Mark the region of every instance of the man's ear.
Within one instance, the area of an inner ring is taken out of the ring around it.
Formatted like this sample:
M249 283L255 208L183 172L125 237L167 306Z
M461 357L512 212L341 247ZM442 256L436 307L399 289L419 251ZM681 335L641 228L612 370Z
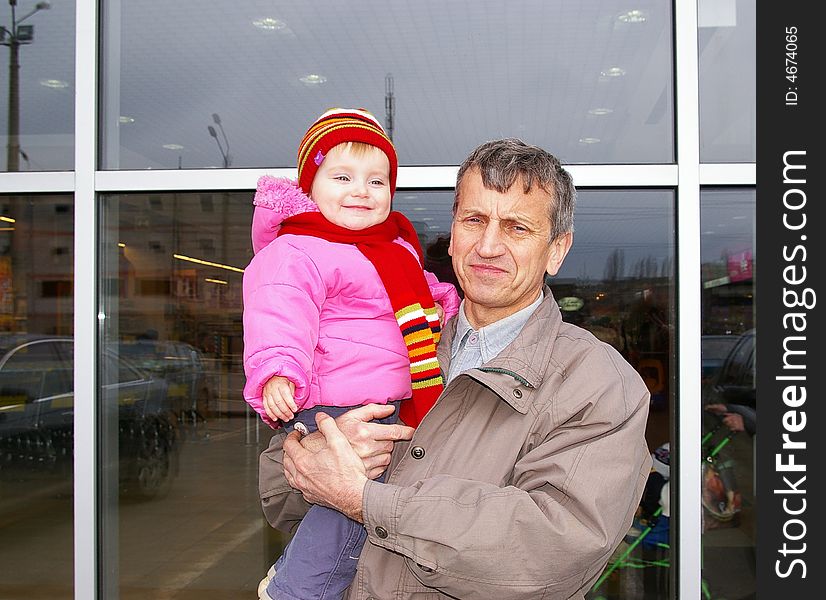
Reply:
M567 232L558 236L555 240L551 242L551 250L545 271L551 276L555 276L558 272L573 243L573 232Z

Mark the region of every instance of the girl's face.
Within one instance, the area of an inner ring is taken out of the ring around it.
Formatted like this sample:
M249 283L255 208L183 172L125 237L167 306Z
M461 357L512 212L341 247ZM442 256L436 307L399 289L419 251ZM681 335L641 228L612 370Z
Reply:
M384 222L389 215L391 202L389 179L390 164L388 158L380 149L370 146L363 152L353 149L347 144L340 144L329 151L316 173L312 185L310 197L317 204L322 215L333 224L352 230L359 230Z

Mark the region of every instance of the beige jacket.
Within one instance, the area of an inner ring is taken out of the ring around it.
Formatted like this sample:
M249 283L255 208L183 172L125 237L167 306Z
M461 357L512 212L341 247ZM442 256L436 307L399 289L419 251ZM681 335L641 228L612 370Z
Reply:
M411 442L397 442L387 483L366 483L362 510L368 535L347 600L528 599L534 600L581 599L598 577L630 525L652 463L644 437L650 396L640 376L614 349L580 328L564 322L548 287L546 297L514 341L491 362L455 377L420 425ZM265 516L273 527L292 532L309 505L284 481L282 465L282 435L276 435L261 456L259 486ZM439 348L439 362L447 373L456 320L449 322Z

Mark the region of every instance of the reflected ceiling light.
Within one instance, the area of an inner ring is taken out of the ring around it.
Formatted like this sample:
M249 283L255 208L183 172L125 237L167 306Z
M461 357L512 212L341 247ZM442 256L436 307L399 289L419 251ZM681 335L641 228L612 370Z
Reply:
M421 206L416 206L418 207L413 207L412 210L417 211L426 211L427 209L427 207ZM415 198L414 196L413 198Z
M5 216L0 216L0 221L2 221L10 223L16 223L16 220L13 218Z
M599 108L595 108L588 110L588 114L599 116L607 115L613 113L613 109L600 107Z
M40 85L50 88L55 89L63 89L69 87L69 83L65 81L54 79L44 79L40 81Z
M169 144L165 144L164 143L163 148L170 150L175 150L175 151L184 149L184 146L177 144L171 143Z
M639 10L631 10L623 14L618 17L619 21L627 23L641 23L646 21L646 14Z
M7 231L15 231L15 228L13 227L0 227L0 232Z
M173 254L173 257L177 259L207 266L220 268L236 272L243 273L244 269L239 268L232 266L199 259L178 254Z
M595 144L600 143L601 140L599 138L591 137L584 137L579 139L579 143L584 144Z
M116 245L121 248L125 248L127 244L120 242Z
M309 74L300 78L301 82L310 87L316 86L324 83L328 80L325 76L316 74Z
M286 28L286 23L278 19L269 17L258 19L253 21L253 25L258 28L266 30L280 30Z
M135 119L131 117L127 116L119 116L118 121L122 124L130 124L135 122Z
M205 278L205 281L212 283L226 285L228 284L228 282L223 280L211 278Z
M623 76L627 73L625 70L619 67L612 67L606 70L600 72L603 77L618 77Z

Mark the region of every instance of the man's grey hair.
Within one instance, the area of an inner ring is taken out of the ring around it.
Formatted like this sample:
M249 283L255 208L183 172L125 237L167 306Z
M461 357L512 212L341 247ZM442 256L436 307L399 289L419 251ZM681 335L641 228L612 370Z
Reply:
M540 147L527 144L518 138L506 138L486 142L477 147L466 159L458 170L455 190L454 215L458 204L461 183L468 170L479 169L484 187L504 194L520 179L523 191L527 195L535 185L552 196L548 208L551 225L550 242L561 235L574 230L574 212L576 200L576 191L570 173L564 169L557 158Z

